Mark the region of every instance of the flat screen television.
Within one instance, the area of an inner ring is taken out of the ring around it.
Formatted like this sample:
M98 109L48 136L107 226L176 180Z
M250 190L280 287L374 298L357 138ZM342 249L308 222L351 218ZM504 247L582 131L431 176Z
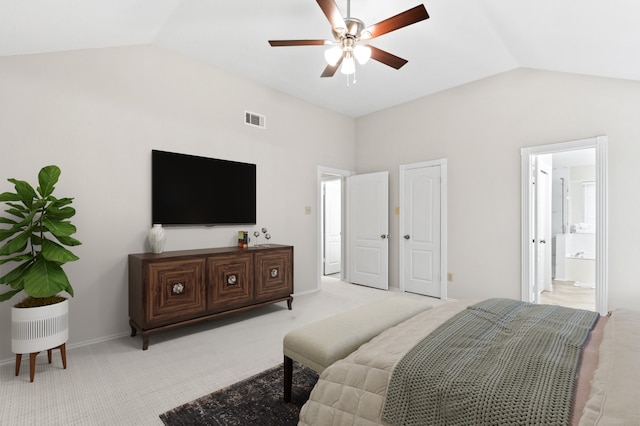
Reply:
M256 224L256 165L252 164L156 150L152 150L152 223L166 225L213 225Z

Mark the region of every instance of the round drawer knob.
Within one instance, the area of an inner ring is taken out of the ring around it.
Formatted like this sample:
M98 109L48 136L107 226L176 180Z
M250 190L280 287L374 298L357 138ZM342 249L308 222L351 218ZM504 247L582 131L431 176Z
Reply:
M173 285L172 290L173 294L180 294L184 292L184 285L181 283L177 283Z
M227 279L228 284L234 285L237 281L237 276L235 275L230 275Z
M279 273L277 268L273 268L270 272L270 274L272 278L276 278L277 277Z

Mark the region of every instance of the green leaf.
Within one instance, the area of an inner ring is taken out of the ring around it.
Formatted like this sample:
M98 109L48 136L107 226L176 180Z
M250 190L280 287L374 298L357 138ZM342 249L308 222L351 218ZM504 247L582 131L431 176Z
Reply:
M20 198L19 199L27 208L31 208L33 202L37 197L36 193L31 185L25 181L14 179L9 179L9 181L13 183L16 191Z
M74 208L70 207L65 207L60 209L53 205L50 205L47 209L47 218L54 220L61 220L70 218L74 216L76 212Z
M54 189L60 175L61 171L58 166L53 165L49 165L51 166L46 166L41 169L38 175L39 186L38 189L39 194L44 198L45 198L51 195Z
M15 193L5 192L0 194L0 202L17 201L22 201L21 197L17 194Z
M8 218L2 217L0 215L0 223L2 223L14 225L17 223L16 221Z
M35 262L26 272L24 276L24 291L30 296L38 298L53 296L62 291L66 291L73 296L73 291L66 275L62 268L56 262L48 261L42 257L38 257Z
M44 218L42 222L45 229L52 233L55 237L63 237L71 235L76 232L76 227L67 221L61 221L49 220L48 218Z
M53 196L49 198L52 200L52 205L53 205L58 208L61 208L67 205L71 204L74 199L75 198L65 198L57 199Z
M15 295L22 291L21 289L19 290L11 290L5 293L0 294L0 301L5 301L10 299Z
M0 229L0 241L4 241L4 240L21 231L21 228L17 226L13 226L13 227L5 229Z
M24 251L26 248L31 235L31 229L23 232L13 239L4 244L0 249L0 255L5 256Z
M33 260L30 258L28 261L18 266L0 278L0 284L6 284L10 285L13 289L17 289L19 290L23 288L23 275L29 268L33 264Z
M8 213L14 216L18 217L22 219L26 217L25 212L27 212L30 210L24 210L13 208L9 208L11 209L4 210Z
M57 240L61 243L68 246L77 246L82 244L80 241L72 237L68 236L56 236Z
M17 261L28 260L33 258L33 255L30 253L25 253L27 254L23 254L16 256L12 257L8 257L4 259L0 260L0 265L3 264L13 261Z
M59 264L63 264L67 262L74 261L79 259L75 254L58 244L50 240L44 239L42 241L42 249L41 253L43 257L47 260L56 262Z

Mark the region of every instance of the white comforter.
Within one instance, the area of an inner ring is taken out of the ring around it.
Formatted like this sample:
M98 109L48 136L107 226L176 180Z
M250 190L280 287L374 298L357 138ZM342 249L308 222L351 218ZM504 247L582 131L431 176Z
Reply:
M446 304L424 312L382 333L345 358L333 364L322 373L306 404L302 407L299 425L387 425L381 418L382 409L389 379L394 366L404 354L428 334L448 319L479 300L466 300ZM621 310L613 313L606 326L600 352L600 361L592 383L590 394L580 425L640 425L640 367L635 362L640 352L640 312Z

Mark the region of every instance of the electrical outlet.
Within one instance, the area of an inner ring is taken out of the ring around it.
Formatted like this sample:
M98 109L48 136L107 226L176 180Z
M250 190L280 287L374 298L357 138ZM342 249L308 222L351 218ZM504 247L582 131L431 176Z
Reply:
M400 212L400 208L399 207L395 207L394 212L396 216L399 216Z
M450 283L451 282L454 280L454 276L452 272L449 272L447 275L447 279Z

